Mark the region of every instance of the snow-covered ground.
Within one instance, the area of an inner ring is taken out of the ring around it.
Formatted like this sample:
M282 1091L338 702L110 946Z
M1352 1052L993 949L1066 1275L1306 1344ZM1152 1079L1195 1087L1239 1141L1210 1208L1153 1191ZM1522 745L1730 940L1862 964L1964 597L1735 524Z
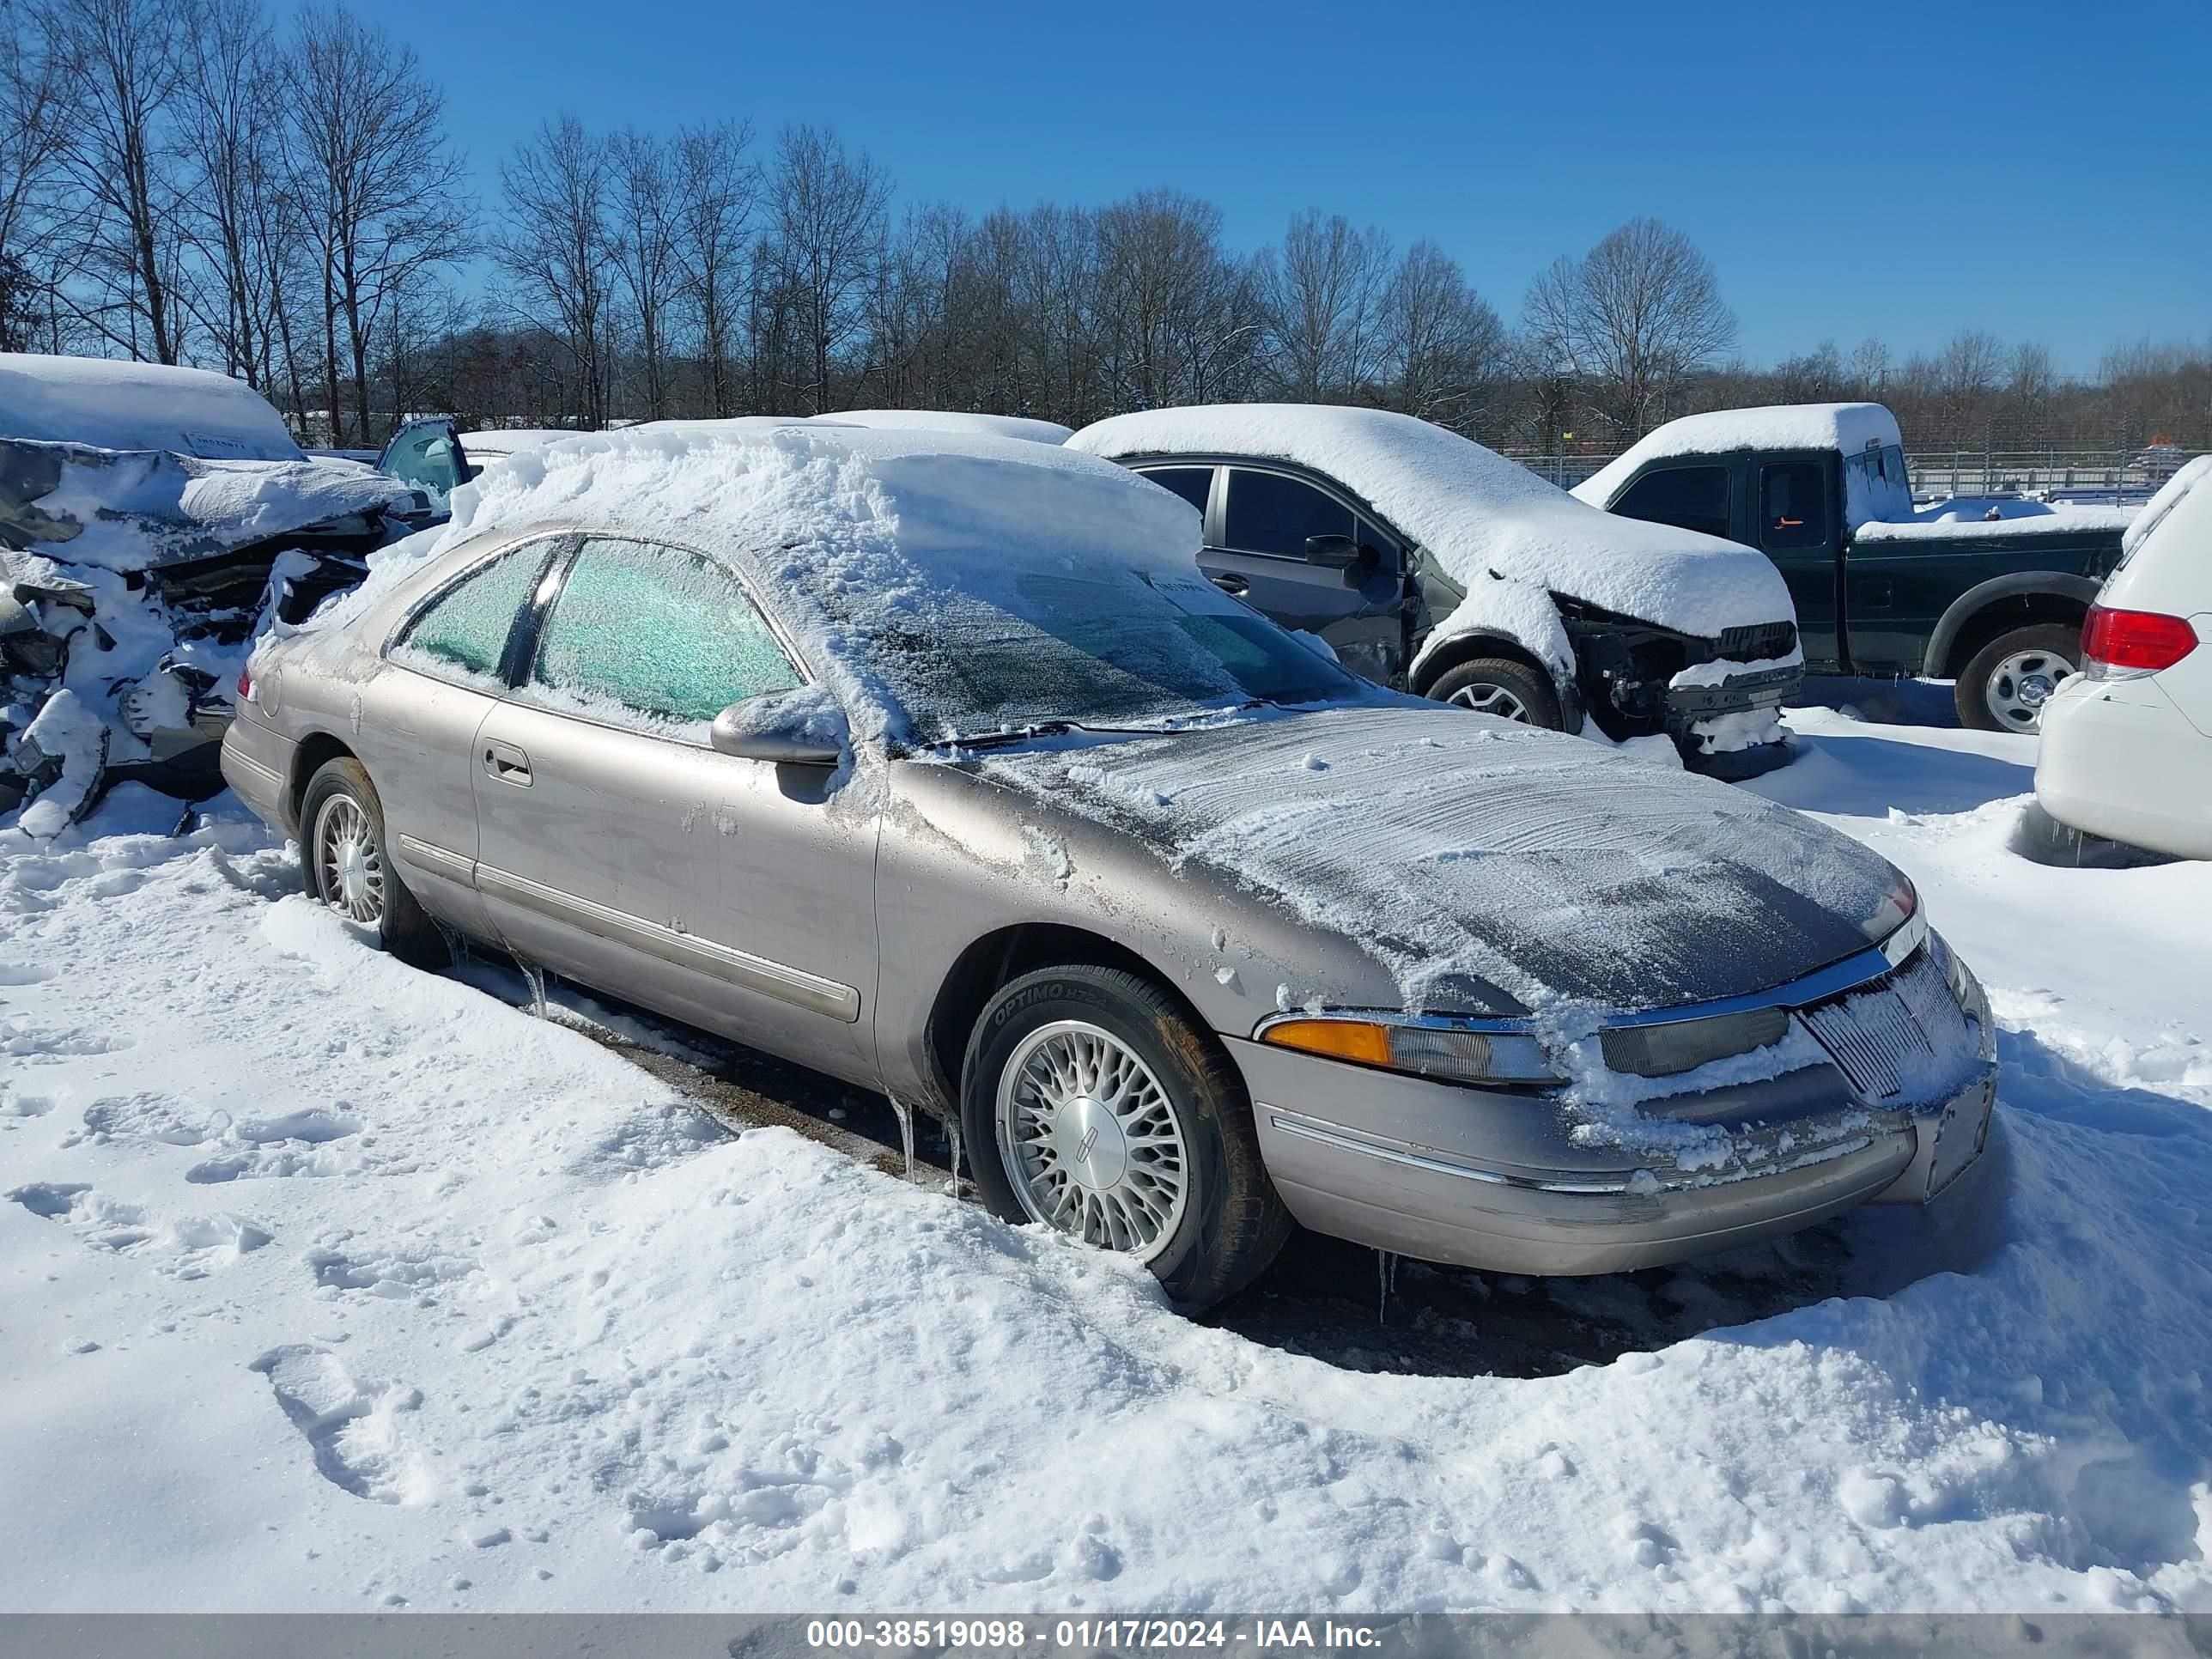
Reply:
M676 1091L598 1042L477 988L497 980L426 976L373 953L297 895L294 859L224 803L179 836L176 806L130 786L55 843L0 840L0 1609L2212 1609L2212 865L2108 871L2045 868L2008 850L2032 775L2027 739L1871 723L1814 709L1790 717L1808 753L1753 787L1859 835L1913 874L1934 917L1988 981L2002 1028L2000 1131L1982 1169L1935 1212L1868 1211L1784 1243L1684 1270L1554 1286L1457 1274L1455 1294L1526 1326L1532 1305L1656 1334L1552 1376L1491 1365L1484 1319L1424 1335L1439 1375L1375 1374L1170 1314L1137 1270L989 1218L781 1127L729 1136Z

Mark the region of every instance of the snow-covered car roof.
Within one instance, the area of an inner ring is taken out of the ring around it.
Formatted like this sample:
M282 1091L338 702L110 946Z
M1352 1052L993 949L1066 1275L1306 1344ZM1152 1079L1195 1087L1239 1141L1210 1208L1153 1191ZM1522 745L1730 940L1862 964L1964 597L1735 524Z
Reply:
M1165 409L1110 417L1074 433L1066 447L1116 459L1184 453L1248 456L1283 460L1338 479L1429 550L1477 602L1485 589L1501 583L1559 593L1619 613L1699 636L1788 618L1795 614L1781 576L1762 554L1702 533L1605 514L1479 444L1423 420L1383 410L1335 406L1253 404Z
M842 411L814 417L828 422L867 428L921 429L988 434L1056 445L1065 443L1073 430L1059 423L1037 418L972 412L900 409Z
M1022 652L1034 663L1035 696L1012 719L1054 719L1054 662L1085 657L1083 630L1099 620L1143 638L1145 649L1178 671L1184 646L1169 618L1197 606L1241 611L1205 583L1195 567L1200 520L1186 502L1108 462L1057 447L990 434L748 420L665 425L577 436L517 454L453 494L453 522L372 556L368 581L309 620L307 632L342 627L463 544L496 531L569 524L690 546L726 557L772 592L811 665L838 690L863 732L934 738L961 696L916 681L915 666L980 680ZM1208 687L1232 704L1247 696L1226 679ZM1220 678L1218 659L1206 658L1196 672Z
M1571 493L1589 505L1604 507L1637 471L1651 459L1747 450L1834 450L1846 455L1902 444L1901 431L1893 414L1883 405L1868 401L1763 406L1690 415L1668 422L1637 441L1627 451L1575 487Z
M125 451L156 450L209 459L300 462L304 454L273 406L252 388L224 374L196 368L113 360L0 352L0 436Z

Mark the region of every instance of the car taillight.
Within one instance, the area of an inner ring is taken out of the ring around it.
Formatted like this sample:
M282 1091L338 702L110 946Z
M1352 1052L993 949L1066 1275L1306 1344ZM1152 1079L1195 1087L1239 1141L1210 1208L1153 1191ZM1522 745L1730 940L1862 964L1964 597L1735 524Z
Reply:
M2187 619L2166 614L2091 605L2082 629L2082 651L2091 665L2148 674L2169 668L2186 657L2198 644L2197 636Z
M241 702L251 701L252 694L252 684L250 667L242 668L236 684L237 698Z

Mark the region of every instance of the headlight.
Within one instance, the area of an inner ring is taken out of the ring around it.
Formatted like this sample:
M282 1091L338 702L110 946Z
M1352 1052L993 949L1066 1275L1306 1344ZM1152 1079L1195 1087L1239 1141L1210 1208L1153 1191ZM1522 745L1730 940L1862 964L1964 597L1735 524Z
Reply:
M1960 1008L1971 1016L1979 1018L1984 994L1978 981L1964 962L1941 936L1930 930L1928 934L1928 944L1931 955L1944 972L1948 988Z
M1458 1026L1332 1016L1286 1019L1272 1024L1259 1034L1261 1042L1315 1054L1446 1081L1468 1084L1555 1086L1564 1083L1537 1037L1527 1032L1476 1030Z
M1892 885L1884 892L1873 912L1861 921L1862 930L1893 965L1900 964L1926 939L1929 929L1920 908L1917 891L1909 879L1899 873Z

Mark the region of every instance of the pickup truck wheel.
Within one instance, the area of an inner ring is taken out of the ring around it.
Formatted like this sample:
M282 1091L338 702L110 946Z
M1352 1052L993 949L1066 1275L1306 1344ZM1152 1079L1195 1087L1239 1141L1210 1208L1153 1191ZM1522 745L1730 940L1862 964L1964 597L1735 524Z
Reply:
M962 1130L975 1152L975 1186L988 1207L1008 1222L1039 1222L1087 1243L1130 1255L1150 1267L1179 1309L1195 1313L1243 1289L1272 1261L1290 1232L1290 1220L1265 1171L1249 1097L1229 1055L1154 984L1122 969L1072 963L1030 973L1010 982L989 1001L969 1037L963 1069Z
M303 881L309 896L326 905L374 937L379 947L416 967L443 967L447 956L442 935L394 869L380 799L363 767L350 757L325 762L310 780L301 802Z
M1431 699L1505 719L1553 730L1561 729L1564 722L1559 696L1547 674L1511 659L1478 659L1448 669L1431 684L1425 696Z
M1988 643L1969 660L1956 681L1954 701L1962 725L1971 729L2033 733L2039 730L2042 707L2060 683L2077 672L2081 660L2079 629L2056 623L2039 623L2010 630Z

